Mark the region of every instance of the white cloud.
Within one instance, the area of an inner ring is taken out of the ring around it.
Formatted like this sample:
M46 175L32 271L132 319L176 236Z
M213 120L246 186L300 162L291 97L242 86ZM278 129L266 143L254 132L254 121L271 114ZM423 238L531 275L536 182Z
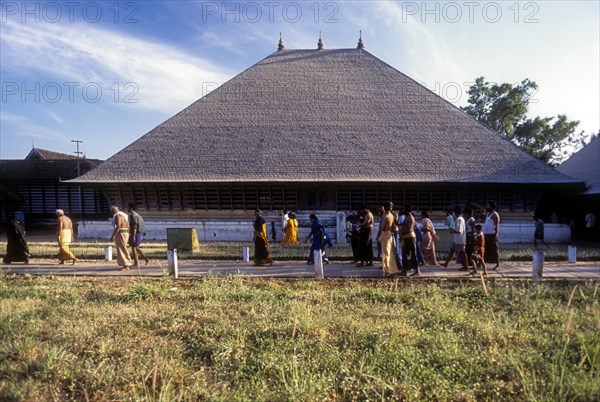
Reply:
M220 15L206 18L201 9L203 2L144 2L145 12L137 25L65 24L22 24L10 21L1 25L0 54L3 81L24 81L30 89L33 82L80 82L75 105L65 102L50 105L48 101L33 102L33 96L9 96L10 101L2 105L3 138L10 143L15 139L29 147L23 135L62 139L59 130L71 138L81 138L94 145L93 153L106 157L201 96L207 83L219 85L275 50L281 31L287 49L314 48L321 30L326 48L348 48L356 46L359 28L368 51L448 99L455 93L440 91L442 87L456 83L463 89L461 100L453 102L458 106L467 102L464 84L483 74L489 81L514 82L528 77L540 85L539 103L532 105L531 114L548 116L566 112L570 119L582 120L581 129L598 130L598 2L541 2L538 24L513 24L512 2L500 3L505 13L501 23L491 24L481 21L481 6L477 15L478 23L470 24L465 16L458 24L422 20L419 15L403 15L402 2L387 1L338 2L335 17L339 23L324 23L330 2L320 2L320 18L316 22L313 2L301 2L304 13L300 21L291 23L281 16L281 4L272 22L265 14L258 23L234 22L236 16L228 15L226 24ZM105 92L100 103L81 102L81 86L97 81ZM112 102L115 82L120 84L119 103ZM124 96L132 95L139 103L123 104ZM9 112L27 117L20 124ZM134 82L139 90L134 94L136 87L124 88L127 82ZM424 2L411 3L423 8Z
M41 139L53 141L63 141L67 139L63 133L53 130L47 127L34 122L27 117L17 114L3 112L0 116L0 122L4 125L10 125L17 128L11 131L12 135L36 139Z
M177 50L172 47L105 30L95 26L76 24L31 24L5 23L3 27L1 42L2 48L2 68L8 71L16 71L23 77L28 69L31 76L39 79L40 73L67 82L77 82L82 86L90 82L99 84L106 91L117 81L122 91L124 85L130 82L134 83L139 90L132 99L140 100L135 107L165 112L175 112L198 98L201 94L204 83L223 83L233 74L202 59ZM129 92L125 91L120 96L131 94L135 91L131 88Z
M431 89L435 88L436 82L443 84L461 79L465 74L464 68L453 55L450 47L426 25L417 20L413 15L405 15L401 3L378 1L362 10L353 10L353 13L361 13L350 19L355 21L368 20L368 31L363 31L363 35L370 39L366 44L367 50L373 49L376 56L388 59L390 63L404 73Z
M61 124L65 124L64 120L58 115L55 113L50 111L46 111L46 114L54 121Z

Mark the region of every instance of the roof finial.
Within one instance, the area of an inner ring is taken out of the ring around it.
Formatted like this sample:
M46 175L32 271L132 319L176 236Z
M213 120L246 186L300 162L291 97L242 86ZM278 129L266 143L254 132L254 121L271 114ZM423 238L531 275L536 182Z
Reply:
M319 31L319 40L317 46L318 44L318 50L323 50L323 44L321 35L321 31Z
M285 50L284 43L283 45L282 35L280 31L280 37L278 45L278 51L280 51L280 52Z
M362 30L360 30L359 33L359 39L357 47L357 49L364 49L364 44L362 40Z

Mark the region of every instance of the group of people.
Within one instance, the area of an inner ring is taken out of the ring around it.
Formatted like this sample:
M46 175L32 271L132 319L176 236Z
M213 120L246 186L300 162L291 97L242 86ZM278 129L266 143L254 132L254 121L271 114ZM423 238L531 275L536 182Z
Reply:
M282 236L283 234L281 244L284 245L295 245L300 243L298 235L298 221L294 212L285 210L283 209L281 226ZM278 231L276 227L276 224L273 220L271 223L271 229L270 233L273 243L277 243L277 239Z
M443 263L437 261L435 245L436 231L427 211L421 211L421 223L417 222L410 205L404 205L399 213L393 210L393 203L388 201L378 205L379 227L376 237L377 259L374 254L373 239L375 217L366 204L360 207L357 214L347 218L346 238L351 244L354 261L357 266L373 266L374 260L381 260L384 275L420 275L419 265L439 265L446 267L455 258L461 270L475 273L480 267L487 276L487 263L493 263L492 271L499 268L498 232L500 219L495 202L489 200L481 212L458 207L446 211L447 219L446 224L453 236L453 243ZM116 246L118 264L123 271L139 264L140 257L147 265L149 260L140 248L145 229L144 222L134 203L129 203L127 214L115 206L111 207L113 233L110 239ZM26 239L24 226L16 216L12 216L7 228L7 250L2 263L22 262L27 263L31 257ZM78 260L70 249L74 236L73 223L63 210L56 209L58 253L59 265L69 261L74 265ZM257 209L255 213L253 242L255 246L254 261L256 265L272 265L266 222L261 211ZM312 241L307 264L314 264L314 251L320 250L324 262L329 263L325 247L332 246L328 233L315 214L310 214L311 228L305 242ZM295 245L300 243L298 231L299 225L295 213L283 210L281 228L283 235L282 245ZM535 221L534 244L537 249L538 240L544 244L544 222L536 216ZM595 216L588 214L586 224L593 228L595 223ZM271 234L276 242L276 235Z
M438 263L435 249L436 231L427 211L421 211L421 223L417 222L410 205L404 205L399 214L393 210L393 203L389 201L378 204L379 222L378 231L375 238L378 254L376 259L374 253L373 236L375 217L367 205L360 206L357 214L347 218L346 238L351 244L354 261L358 267L373 266L374 259L381 260L384 275L420 276L420 265L440 265L446 267L456 254L458 264L463 265L459 269L475 273L480 267L487 276L486 261L495 263L494 269L499 268L498 233L500 217L492 200L485 205L485 213L479 217L483 224L478 223L476 218L469 208L462 209L458 207L448 212L447 224L453 236L453 242L449 254L443 263ZM267 235L266 222L261 211L257 209L255 213L253 242L255 247L254 260L255 265L272 265L273 260L270 254L270 247ZM331 244L327 231L315 214L310 214L311 229L305 241L311 243L307 264L314 264L315 251L320 251L324 263L329 263L325 247ZM283 245L299 244L298 222L294 213L284 210L282 216ZM272 222L272 239L276 241Z
M400 275L405 276L409 275L414 276L420 274L419 265L423 263L423 256L417 245L417 230L422 238L414 216L411 212L412 207L406 204L400 213L393 211L393 203L389 201L378 204L377 209L379 216L379 228L375 239L378 253L377 259L381 260L384 276ZM366 204L359 207L358 214L348 217L347 238L351 244L354 260L358 267L372 266L375 259L373 248L373 232L375 224L375 217Z
M483 274L488 275L486 262L496 264L490 269L495 270L499 268L498 232L500 221L500 217L497 211L495 202L488 200L482 214L473 213L471 209L457 207L453 210L447 211L447 225L453 235L453 242L450 250L445 260L441 265L446 267L456 254L456 262L462 265L458 270L477 273L478 268L482 268Z
M298 232L298 221L294 212L290 211L284 210L282 216L282 224L281 226L283 234L282 245L295 245L300 243Z
M140 248L144 233L144 221L137 211L135 203L128 203L128 213L121 212L117 206L111 207L113 232L110 241L115 243L117 254L117 261L122 270L127 270L133 266L138 266L140 257L144 259L147 266L149 260ZM13 216L7 228L7 252L3 259L3 263L21 262L28 263L31 257L26 239L26 233L23 225L16 216ZM70 247L74 240L74 233L72 221L62 209L57 209L55 213L57 218L57 239L59 250L58 255L59 265L69 261L74 265L78 260L70 249ZM131 254L129 253L128 244L131 248Z
M402 276L420 274L419 265L440 265L446 267L455 255L462 266L460 270L476 272L478 267L482 268L484 275L488 275L485 262L496 263L492 269L499 268L498 233L500 218L493 201L488 201L483 214L473 214L469 208L462 209L458 207L447 212L447 225L453 235L453 241L449 254L443 263L438 263L435 249L436 231L427 211L421 211L421 223L417 222L410 205L404 205L400 213L394 212L392 202L380 203L377 208L379 215L379 228L376 238L377 259L374 255L373 240L374 216L366 205L361 206L357 215L348 216L346 237L351 244L354 260L357 266L373 266L373 259L381 260L384 275L394 275L398 273ZM479 224L477 217L481 220L483 224ZM488 248L486 253L486 243Z
M262 212L257 208L254 213L255 217L253 225L254 263L257 266L272 265L273 259L270 253L270 246L267 235L267 225ZM329 260L324 248L327 246L331 247L332 243L328 233L315 214L311 214L309 218L311 223L311 229L309 234L305 240L306 243L312 241L307 264L314 264L314 252L320 250L323 262L328 264ZM283 234L282 246L291 245L296 245L300 243L298 232L298 222L295 213L284 210L282 216L282 222L281 227ZM273 221L271 224L271 235L274 242L277 240Z
M26 238L26 232L23 224L16 215L12 215L6 231L7 237L7 252L3 259L3 264L10 264L13 262L21 262L28 264L31 256ZM57 240L59 249L58 256L59 264L63 264L67 261L71 261L74 265L78 260L74 254L70 251L70 246L73 241L74 237L73 225L71 219L67 217L62 209L58 209L55 211L57 219Z
M117 255L117 262L123 272L133 267L139 267L139 257L144 258L146 266L150 260L142 251L140 247L145 231L145 224L143 219L137 211L137 207L135 203L128 203L128 213L119 210L118 206L112 206L110 210L112 215L111 223L113 227L113 231L110 242L114 242ZM131 248L131 256L127 247L129 245Z

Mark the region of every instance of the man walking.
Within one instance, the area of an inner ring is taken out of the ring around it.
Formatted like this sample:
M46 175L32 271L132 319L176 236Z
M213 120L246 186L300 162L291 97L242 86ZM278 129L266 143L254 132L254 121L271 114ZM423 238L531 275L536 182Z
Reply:
M461 213L460 207L456 207L455 210L456 219L455 220L455 228L450 232L454 234L453 241L453 245L445 261L442 265L445 267L447 267L450 260L451 260L455 253L461 257L461 262L462 266L458 271L468 271L468 261L466 253L466 228L465 221Z
M586 234L587 240L591 240L594 241L594 234L596 222L596 217L594 213L590 211L586 214L585 218L585 222Z
M315 262L314 257L314 253L316 250L320 250L322 255L325 245L325 231L324 226L320 223L316 214L310 214L311 230L305 241L307 242L312 239L312 243L307 263L309 265L313 265Z
M490 269L495 270L499 268L499 254L498 237L500 217L496 209L496 203L493 201L488 201L485 206L486 215L483 227L483 231L485 239L485 262L496 264Z
M66 261L71 260L73 265L77 262L77 258L74 255L70 250L70 245L73 240L73 228L71 219L67 217L62 209L57 209L56 214L58 221L57 239L59 246L59 264L64 264Z
M384 276L389 276L394 275L398 272L398 268L396 260L394 256L394 249L395 245L393 232L395 225L395 221L393 213L391 211L393 206L392 202L389 201L382 204L383 212L377 241L381 245L382 257L382 268Z
M128 203L129 221L129 245L131 246L134 263L135 267L139 267L138 254L145 260L145 265L148 265L149 260L140 249L141 242L145 231L145 226L144 219L137 212L137 207L135 203Z
M400 275L406 277L408 268L414 271L409 275L414 276L418 276L420 273L417 260L416 239L416 235L414 230L415 224L415 219L411 212L412 207L407 204L404 207L404 220L400 230L400 235L402 243L402 269Z
M122 271L127 271L132 264L131 258L127 248L127 244L129 237L129 228L128 215L119 210L118 206L112 206L110 210L113 215L112 222L114 230L110 241L115 243L117 255L117 261Z

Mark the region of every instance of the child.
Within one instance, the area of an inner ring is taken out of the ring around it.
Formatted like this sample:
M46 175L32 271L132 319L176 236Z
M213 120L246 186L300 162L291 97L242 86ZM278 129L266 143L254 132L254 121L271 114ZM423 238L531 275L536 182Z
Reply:
M484 260L485 244L485 240L484 236L482 232L482 225L478 223L475 227L475 231L473 241L473 252L470 259L470 264L473 268L472 274L477 274L477 266L481 266L483 269L483 273L486 277L488 275Z

